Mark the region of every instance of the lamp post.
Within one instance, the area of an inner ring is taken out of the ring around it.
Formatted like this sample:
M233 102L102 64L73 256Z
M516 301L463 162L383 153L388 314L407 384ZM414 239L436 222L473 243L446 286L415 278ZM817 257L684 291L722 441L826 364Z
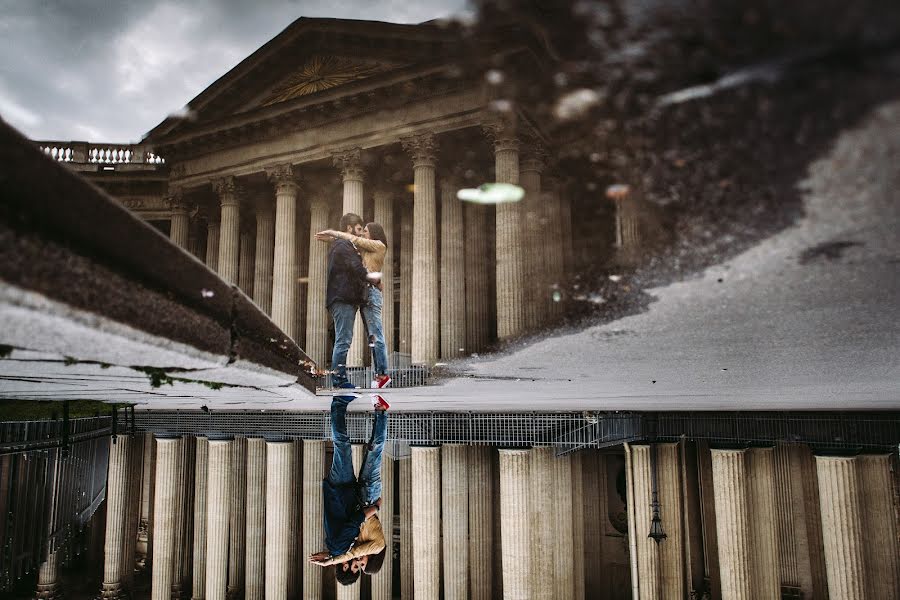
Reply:
M652 513L649 533L648 537L653 539L658 544L668 537L663 530L660 515L660 505L658 499L656 456L657 447L656 444L651 444L650 466L651 470L651 509Z

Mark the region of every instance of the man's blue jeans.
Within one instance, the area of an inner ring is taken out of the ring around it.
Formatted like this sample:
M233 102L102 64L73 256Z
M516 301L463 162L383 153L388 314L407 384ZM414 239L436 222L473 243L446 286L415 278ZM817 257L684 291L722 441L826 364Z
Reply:
M332 356L333 386L338 387L348 382L346 371L347 356L352 341L355 318L357 310L357 305L335 302L330 307L335 329L335 342Z
M328 479L335 484L349 483L357 480L352 463L352 451L350 438L347 432L346 417L347 406L355 399L351 396L335 396L332 401L331 413L332 436L334 448L332 464ZM382 494L381 470L383 449L386 441L388 419L386 411L375 411L375 421L372 447L367 453L358 478L360 503L362 507L373 505Z
M368 285L368 298L366 304L362 306L361 310L369 336L374 338L373 356L375 375L386 374L388 361L384 335L382 314L383 310L383 293L375 287Z

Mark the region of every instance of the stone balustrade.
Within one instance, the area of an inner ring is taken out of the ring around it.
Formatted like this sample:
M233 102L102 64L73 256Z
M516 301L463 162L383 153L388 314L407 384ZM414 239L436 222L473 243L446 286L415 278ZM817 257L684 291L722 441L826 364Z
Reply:
M58 162L81 164L115 165L124 164L138 164L161 165L165 164L165 159L141 145L100 143L101 144L93 144L85 142L47 141L35 142L43 152Z

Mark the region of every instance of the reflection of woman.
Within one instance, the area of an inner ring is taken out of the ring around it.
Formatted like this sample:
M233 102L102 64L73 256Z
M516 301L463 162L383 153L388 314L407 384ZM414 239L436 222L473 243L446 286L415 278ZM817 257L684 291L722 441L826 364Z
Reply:
M387 373L387 353L384 336L382 315L383 303L382 285L380 281L377 285L369 283L366 304L360 308L373 346L375 377L373 388L385 388L391 380ZM381 273L384 265L387 241L384 229L380 224L372 222L367 224L361 237L348 233L332 230L321 231L316 234L316 239L329 242L336 238L348 239L360 252L363 263L370 273Z

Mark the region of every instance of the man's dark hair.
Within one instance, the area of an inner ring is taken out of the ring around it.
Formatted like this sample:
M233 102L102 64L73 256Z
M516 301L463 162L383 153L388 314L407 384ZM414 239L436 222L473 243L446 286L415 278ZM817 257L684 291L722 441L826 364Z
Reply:
M369 575L375 574L381 570L386 555L387 547L377 554L369 555L366 566L363 572Z
M363 222L362 218L358 215L354 213L345 213L341 218L339 226L339 230L343 232L347 232L348 228L353 228L357 225L363 226Z
M337 581L343 585L352 585L358 580L361 574L361 571L353 572L351 568L344 570L343 567L343 563L335 565L335 576Z
M387 247L387 240L384 228L379 223L371 222L365 225L369 232L370 239L381 241Z

